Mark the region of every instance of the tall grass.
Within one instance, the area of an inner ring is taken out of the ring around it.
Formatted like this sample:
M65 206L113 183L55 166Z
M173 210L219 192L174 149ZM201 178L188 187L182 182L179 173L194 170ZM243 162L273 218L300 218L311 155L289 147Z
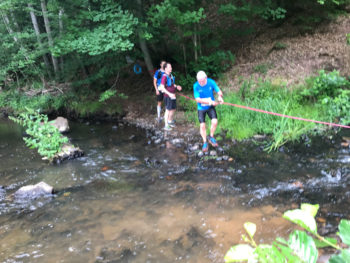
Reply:
M300 140L303 134L313 134L323 126L318 124L276 116L235 107L227 105L219 105L216 107L219 122L218 133L224 132L227 138L233 138L239 140L250 138L255 135L260 134L270 135L271 139L266 146L267 151L275 150L286 143ZM244 81L239 92L233 93L226 93L224 98L226 102L242 105L277 113L309 119L329 122L334 121L334 115L328 113L331 109L319 101L309 101L301 100L300 94L309 87L294 90L289 90L284 86L279 86L273 85L268 81L254 83L251 81ZM196 117L197 111L194 102L183 102L181 99L181 105L186 105L185 109L193 111L186 114L192 122ZM254 91L250 89L252 86L257 87ZM187 105L192 104L192 106Z

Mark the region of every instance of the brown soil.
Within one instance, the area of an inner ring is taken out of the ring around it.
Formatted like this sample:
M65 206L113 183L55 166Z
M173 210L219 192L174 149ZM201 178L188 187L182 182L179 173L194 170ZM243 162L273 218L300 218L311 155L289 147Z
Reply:
M306 77L314 75L322 68L329 71L338 70L343 75L350 76L350 47L346 41L346 34L350 34L350 17L340 17L330 23L321 24L310 33L304 33L290 23L286 23L278 28L271 28L265 29L249 43L242 46L236 53L237 60L235 65L230 72L226 73L230 89L235 90L239 90L241 79L247 79L258 80L259 78L266 79L270 79L273 83L278 84L284 83L288 86L299 84L303 82Z

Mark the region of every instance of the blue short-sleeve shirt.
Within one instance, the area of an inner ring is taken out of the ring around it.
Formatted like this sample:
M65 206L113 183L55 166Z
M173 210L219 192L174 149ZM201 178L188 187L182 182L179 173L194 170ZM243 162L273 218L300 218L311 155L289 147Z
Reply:
M200 98L210 98L213 100L215 100L213 91L217 92L221 91L220 90L216 83L213 79L207 78L207 84L201 87L197 80L197 82L193 85L194 95L194 97L195 99ZM207 104L205 104L197 103L197 106L198 110L206 110L210 108L211 107Z
M164 72L159 69L155 72L154 77L154 79L158 80L157 81L157 85L158 87L161 83L161 81L163 74L166 72ZM160 75L159 73L160 71Z

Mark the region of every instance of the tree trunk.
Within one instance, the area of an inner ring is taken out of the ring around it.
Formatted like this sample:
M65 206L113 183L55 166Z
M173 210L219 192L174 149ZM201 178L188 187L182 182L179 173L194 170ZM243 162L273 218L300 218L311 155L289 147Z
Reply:
M59 11L59 36L61 39L63 35L63 31L64 29L62 17L63 17L64 11L65 10L61 9ZM64 63L63 56L61 56L60 59L60 67L62 74L64 71Z
M53 40L51 32L50 21L49 23L48 12L46 6L45 0L41 0L41 5L44 21L46 31L48 38L48 43L50 48L53 48L54 43ZM58 62L56 57L55 57L51 54L54 70L57 79L59 73Z
M52 77L50 71L50 64L44 51L43 45L41 41L40 29L38 25L37 19L32 6L29 2L28 4L28 7L30 11L31 20L34 28L35 33L37 38L39 49L43 52L43 56L42 56L46 67L47 69L48 74L50 78Z
M146 41L143 37L142 34L142 32L139 28L138 30L138 34L140 47L142 51L148 72L151 76L152 78L153 76L153 71L154 69L152 61L148 47ZM137 0L138 9L140 18L142 18L143 14L142 0Z
M186 60L187 62L186 49L185 44L182 45L183 49L184 63L185 72L187 76L187 64Z
M15 42L18 43L18 39L11 27L10 22L10 21L7 15L2 12L1 13L2 17L6 28L9 34L12 35Z

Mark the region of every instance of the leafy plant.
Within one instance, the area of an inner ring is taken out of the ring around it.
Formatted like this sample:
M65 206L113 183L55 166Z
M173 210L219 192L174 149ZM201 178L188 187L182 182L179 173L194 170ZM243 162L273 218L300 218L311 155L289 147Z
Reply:
M23 138L27 146L32 149L37 148L40 155L50 160L52 160L55 155L56 154L61 151L63 144L68 142L68 138L61 135L57 128L52 125L48 120L47 116L39 113L27 108L27 112L22 113L17 117L9 117L10 119L24 127L26 132L30 136Z
M116 92L116 90L110 89L109 89L105 91L100 95L99 102L103 102L114 96L115 96Z
M256 231L256 224L249 222L244 223L244 228L248 235L242 235L242 239L247 243L232 246L225 256L225 262L255 262L278 263L284 262L307 263L316 263L318 256L318 248L332 247L341 253L332 256L329 261L330 263L343 262L350 262L350 252L349 248L342 248L337 244L337 240L333 238L324 237L318 234L315 217L320 206L303 203L299 209L289 210L284 213L283 217L307 231L294 230L289 236L288 240L281 238L276 238L272 244L257 244L254 239L254 235ZM338 234L344 244L350 246L350 221L344 219L340 221Z
M310 89L306 89L301 92L301 96L305 98L312 98L316 100L322 99L326 97L334 97L337 93L338 89L339 89L350 86L350 82L345 78L341 76L340 76L339 72L335 70L326 74L325 70L320 70L318 75L313 81L312 86Z

